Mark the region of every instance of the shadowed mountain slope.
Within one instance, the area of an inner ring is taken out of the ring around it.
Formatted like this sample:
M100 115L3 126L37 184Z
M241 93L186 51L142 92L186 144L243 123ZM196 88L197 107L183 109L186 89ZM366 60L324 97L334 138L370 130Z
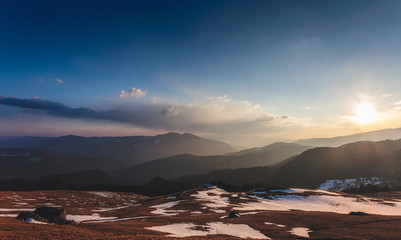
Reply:
M175 178L186 175L190 175L206 173L212 171L226 169L246 168L251 167L271 165L286 159L290 157L301 153L311 147L309 147L291 143L275 143L262 148L255 148L225 155L205 156L196 156L188 154L179 155L156 160L138 165L115 173L127 182L133 184L144 183L155 177L162 177L168 179Z
M270 167L249 168L230 170L222 170L194 176L186 176L175 180L202 183L206 183L212 180L219 180L235 184L260 181L274 185L280 185L294 187L306 187L315 188L325 181L331 179L339 179L365 177L383 177L401 181L401 140L388 140L377 142L359 142L348 144L335 148L316 148L308 150L298 155Z
M30 179L37 179L47 175L62 174L77 171L88 169L93 169L97 168L109 171L125 165L127 164L120 160L94 158L73 156L56 152L41 150L30 150L14 148L15 149L0 149L0 179L9 179L13 178Z

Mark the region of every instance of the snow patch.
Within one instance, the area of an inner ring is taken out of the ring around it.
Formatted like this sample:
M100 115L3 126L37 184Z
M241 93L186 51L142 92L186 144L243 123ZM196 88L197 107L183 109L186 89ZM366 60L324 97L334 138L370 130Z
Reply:
M94 210L91 211L93 212L104 212L113 211L121 209L124 209L130 207L140 206L142 204L137 204L135 205L129 205L121 206L113 208L105 208Z
M265 222L266 225L270 225L280 227L287 227L285 225L268 222Z
M15 211L33 211L36 209L32 208L0 208L0 212L4 212Z
M313 232L307 228L297 227L299 228L292 228L289 232L292 234L297 236L309 238L309 232Z
M229 204L229 199L230 198L221 196L224 195L229 194L229 193L219 188L215 187L211 187L206 190L200 191L199 191L195 194L191 195L191 197L195 197L197 200L202 201L209 202L202 204L210 208L222 208L227 207L230 203Z
M41 224L49 224L44 222L43 222L35 220L36 219L30 218L29 217L24 221L28 223Z
M119 218L111 219L95 220L90 220L84 222L86 223L98 223L113 222L124 221L136 219L142 219L150 217L148 216L139 216L137 217L131 217Z
M209 209L212 211L216 213L226 213L226 211L225 210L215 209Z
M39 203L35 205L40 206L56 207L63 207L61 205L57 205L53 203Z
M265 211L254 211L252 212L241 212L240 215L251 215L261 213L267 212Z
M363 186L370 185L381 185L385 183L386 183L386 181L377 177L360 177L362 178L354 179L355 178L349 179L336 179L328 180L323 183L319 186L319 189L326 190L338 191L342 191L348 188L356 186L365 185Z
M19 215L17 214L0 214L0 217L10 217L15 218Z
M177 223L168 225L160 226L148 227L145 229L156 231L169 233L168 237L190 237L197 236L220 235L227 235L242 238L244 238L271 239L258 231L253 229L245 224L227 224L220 222L212 222L205 225L199 225L192 223Z
M185 212L187 210L166 210L180 203L181 201L181 200L179 201L167 202L167 203L151 206L149 207L151 208L155 208L157 209L153 211L150 213L154 214L166 216L173 216L177 215L181 212Z
M117 217L102 217L98 215L100 214L95 214L91 215L66 215L66 219L68 220L72 220L78 223L81 223L93 221L110 220L117 219Z
M107 198L113 198L116 194L110 192L94 191L89 191L91 192L87 192L94 195L96 195Z

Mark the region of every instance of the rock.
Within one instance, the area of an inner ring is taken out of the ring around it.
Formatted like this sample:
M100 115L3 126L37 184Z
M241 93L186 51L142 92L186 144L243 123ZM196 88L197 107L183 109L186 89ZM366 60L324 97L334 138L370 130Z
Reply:
M349 215L360 216L365 216L370 215L364 212L355 212L351 211L349 214Z
M28 221L28 219L34 219L34 220L46 223L48 222L47 219L36 214L31 212L23 211L25 212L21 212L17 217L17 219L25 221Z
M55 223L60 219L65 219L66 221L66 214L64 209L55 207L39 207L35 209L34 213L38 215L47 219L49 223Z
M37 207L34 212L22 212L18 215L17 219L20 219L25 221L29 218L33 219L37 221L48 223L53 223L61 225L76 223L73 221L67 220L66 217L66 212L63 208L53 207Z
M226 218L235 218L240 217L239 213L235 211L231 211L233 212L230 212L228 217Z

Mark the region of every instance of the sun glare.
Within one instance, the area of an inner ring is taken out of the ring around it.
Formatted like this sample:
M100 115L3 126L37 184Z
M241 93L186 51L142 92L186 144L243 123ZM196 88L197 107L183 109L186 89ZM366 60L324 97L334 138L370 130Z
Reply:
M355 110L355 114L356 114L355 118L355 122L364 124L373 122L376 120L376 116L377 114L374 107L371 103L367 102L363 102L359 104L358 104Z

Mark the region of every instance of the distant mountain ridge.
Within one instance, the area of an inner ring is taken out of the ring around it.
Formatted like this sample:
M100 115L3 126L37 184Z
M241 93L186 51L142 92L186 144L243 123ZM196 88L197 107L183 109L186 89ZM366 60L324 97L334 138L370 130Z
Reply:
M205 173L216 170L227 169L245 168L250 167L263 166L275 164L292 156L297 155L312 147L310 147L292 143L276 143L260 148L254 148L224 155L200 156L196 156L188 154L183 154L156 160L137 165L114 173L130 184L140 184L145 183L156 177L160 177L168 179L176 178L181 176Z
M76 156L123 160L130 165L134 165L148 161L185 153L202 156L209 155L218 155L236 151L236 149L225 143L209 139L202 138L188 133L181 134L177 133L169 133L161 135L151 136L113 137L83 137L70 135L59 137L18 137L0 138L0 145L4 148L44 149Z
M210 172L206 174L202 174L182 177L175 180L182 182L205 183L214 180L218 180L225 181L232 184L241 184L260 181L274 185L279 185L291 187L297 187L316 188L325 181L331 179L339 179L365 177L383 177L392 179L401 183L401 139L399 140L388 140L376 142L365 141L347 144L336 148L326 147L320 147L307 150L298 155L281 162L274 166L220 170Z
M301 139L294 142L303 145L318 147L337 147L346 144L359 141L381 141L389 139L390 140L394 140L401 139L401 128L394 129L386 129L355 134L352 135L340 136L329 138L319 138Z
M85 171L73 170L77 163L86 164L86 169L94 169L93 165L99 159L85 158L77 158L44 152L29 152L23 149L2 149L0 153L0 178L15 171L25 179L33 174L37 175L36 180L40 174L53 175L47 179L67 186L70 179L76 186L83 182L94 184L101 183L142 184L154 179L164 178L179 184L196 185L208 183L214 180L218 180L237 185L260 182L267 184L290 187L315 188L327 180L366 177L380 177L401 183L401 139L399 140L388 140L376 142L364 141L347 144L336 148L328 147L313 148L292 144L278 143L259 149L252 149L224 155L202 156L196 156L188 154L183 154L148 162L132 167L114 172L97 170ZM274 156L271 151L275 149L285 153L289 146L295 147L294 151L301 151L285 160L273 160L268 156ZM264 159L264 166L254 165L263 163L259 160ZM300 147L309 148L304 151Z

